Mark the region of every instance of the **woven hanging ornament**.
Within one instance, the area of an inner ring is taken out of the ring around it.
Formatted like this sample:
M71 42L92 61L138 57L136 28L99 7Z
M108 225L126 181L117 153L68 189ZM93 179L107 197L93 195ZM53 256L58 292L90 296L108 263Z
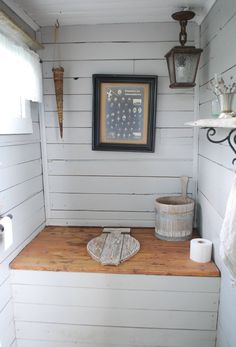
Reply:
M54 67L53 68L52 70L53 74L55 91L57 108L58 118L58 122L60 130L60 135L62 139L63 137L63 83L64 69L62 66ZM59 24L58 19L55 25L54 40L55 44L55 48L56 50L57 43L57 39L59 27ZM54 52L54 61L55 63L55 54L55 49Z

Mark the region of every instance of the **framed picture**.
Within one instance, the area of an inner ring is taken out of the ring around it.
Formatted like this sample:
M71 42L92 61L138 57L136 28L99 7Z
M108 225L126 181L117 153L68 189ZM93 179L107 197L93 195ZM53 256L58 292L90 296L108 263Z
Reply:
M141 151L153 152L155 147L155 133L156 111L157 76L121 75L107 75L95 74L93 77L93 137L92 146L93 150Z

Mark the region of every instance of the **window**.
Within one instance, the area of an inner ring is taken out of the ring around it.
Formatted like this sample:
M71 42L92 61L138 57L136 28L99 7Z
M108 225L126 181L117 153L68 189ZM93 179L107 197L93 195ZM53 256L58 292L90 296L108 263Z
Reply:
M38 102L42 102L42 82L41 65L37 54L25 47L21 46L1 33L0 34L0 134L7 134L28 133L32 133L32 124L30 112L30 101Z

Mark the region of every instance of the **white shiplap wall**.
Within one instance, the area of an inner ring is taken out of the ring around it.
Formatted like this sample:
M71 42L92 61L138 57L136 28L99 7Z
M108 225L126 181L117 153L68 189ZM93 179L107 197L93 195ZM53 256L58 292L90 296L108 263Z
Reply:
M232 347L236 346L236 333L235 329L236 315L235 307L236 305L236 288L231 287L230 278L219 256L219 235L225 211L226 204L231 185L233 180L235 168L231 163L234 156L232 150L225 144L218 145L212 144L206 140L205 131L201 129L200 133L199 152L199 184L198 191L199 213L199 223L203 236L214 241L214 253L216 262L222 272L221 296L220 303L220 310L218 326L218 336L217 347ZM235 0L217 0L215 4L201 26L201 45L204 50L201 62L200 75L200 118L209 118L211 111L211 105L212 93L207 88L207 82L214 77L214 73L223 73L223 77L227 80L230 76L236 76L235 60L236 6ZM217 132L222 139L227 134L227 130L219 129ZM233 107L236 109L236 102Z
M177 43L179 27L176 23L92 25L61 27L55 53L60 59L65 70L64 89L64 139L60 140L57 122L56 107L52 74L54 51L54 28L42 28L42 41L45 47L41 54L43 63L45 112L48 165L49 194L50 198L49 224L66 225L107 225L154 226L154 199L159 195L180 193L179 175L193 176L193 130L184 126L184 122L193 120L193 90L170 90L164 54ZM92 78L93 73L148 74L159 75L157 102L156 145L155 153L136 153L91 151L92 128ZM189 41L194 39L194 25L189 25ZM191 179L189 188L191 194L193 185Z
M32 104L33 134L27 135L0 135L0 215L4 215L10 213L13 215L13 242L10 248L4 251L3 239L0 237L0 347L7 347L14 346L15 335L13 317L12 297L9 274L8 264L18 253L44 226L45 218L42 177L41 152L39 126L38 108L37 104Z

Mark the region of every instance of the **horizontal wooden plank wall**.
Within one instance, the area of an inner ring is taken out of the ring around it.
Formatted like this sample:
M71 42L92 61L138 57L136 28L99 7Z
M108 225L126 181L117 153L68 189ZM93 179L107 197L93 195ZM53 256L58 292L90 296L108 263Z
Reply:
M12 277L16 324L17 346L33 346L54 347L63 346L70 347L76 344L82 347L91 345L95 347L110 346L184 347L215 347L216 322L219 293L219 278L183 277L179 276L113 275L109 274L54 272L40 271L12 270Z
M230 277L221 260L219 254L219 248L220 244L219 237L221 227L225 212L227 200L234 175L235 167L233 167L232 162L234 155L231 149L225 144L213 144L206 140L206 135L204 130L200 130L199 155L199 185L198 189L199 215L199 224L203 237L211 239L214 243L214 252L215 260L222 273L222 278L218 330L217 347L232 347L236 346L236 333L235 329L236 315L235 309L236 301L236 289L231 286ZM213 95L209 88L208 81L213 78L215 73L222 73L227 83L231 75L235 78L236 73L235 62L235 56L236 52L235 45L236 11L235 0L217 0L215 4L201 26L201 45L204 50L201 61L200 72L200 118L209 118L211 113L211 102ZM227 135L227 130L219 129L217 132L217 138L222 138ZM236 108L236 98L234 101L234 111Z
M0 242L0 343L1 347L6 347L15 346L15 328L13 318L12 290L11 290L8 264L19 252L39 231L43 229L45 222L44 200L43 193L41 155L41 150L39 130L39 123L38 108L37 104L32 104L33 134L25 135L0 135L0 215L5 215L9 213L13 214L13 243L6 251L2 242Z
M193 90L170 90L167 75L167 66L163 55L177 43L178 35L176 35L178 27L176 23L149 23L144 24L131 24L72 26L61 27L57 47L54 43L53 28L46 27L41 30L41 38L45 48L41 53L43 65L45 113L50 199L50 214L49 225L85 225L154 226L154 199L161 195L180 193L179 176L186 175L190 176L189 194L193 189L192 179L193 173L193 130L185 127L184 123L193 119ZM134 153L91 151L92 128L92 77L94 73L145 74L159 75L157 103L156 142L155 153ZM58 128L52 71L54 50L65 70L64 77L64 140L60 139ZM189 40L193 42L195 25L191 24L189 28Z

